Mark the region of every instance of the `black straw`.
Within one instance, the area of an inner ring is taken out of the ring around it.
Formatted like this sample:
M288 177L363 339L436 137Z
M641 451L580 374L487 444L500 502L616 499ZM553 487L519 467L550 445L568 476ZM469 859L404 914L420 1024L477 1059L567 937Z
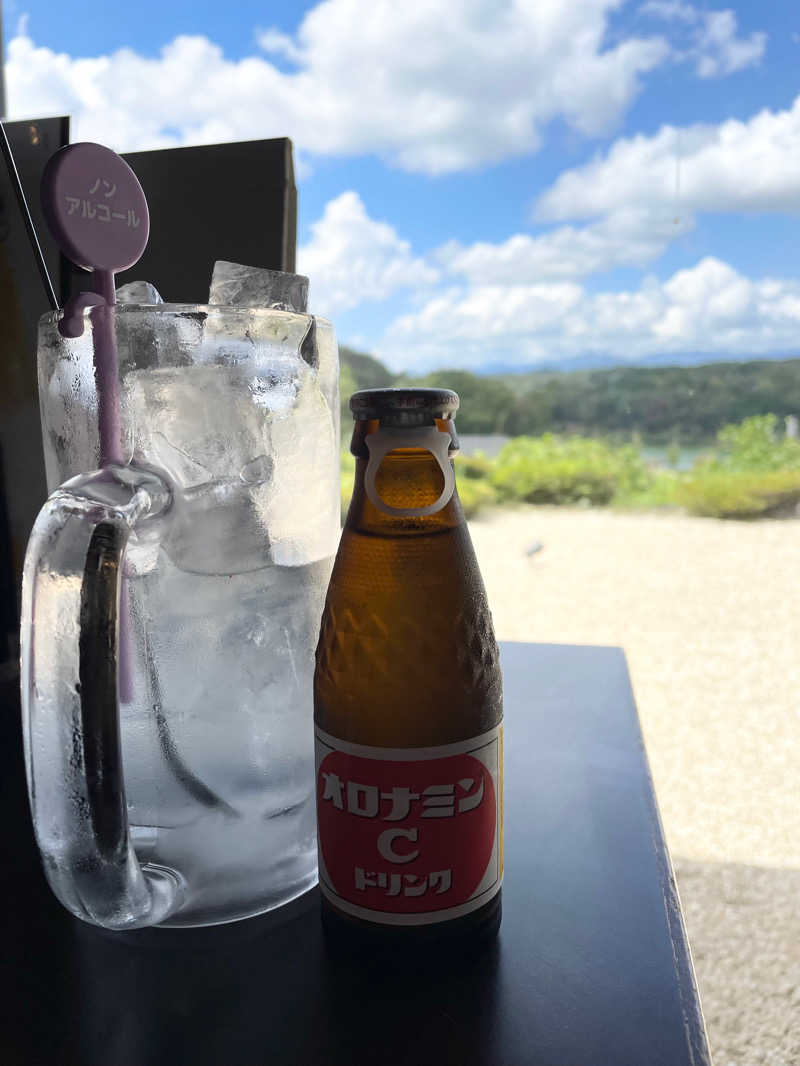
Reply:
M0 146L7 165L7 169L12 181L21 213L28 235L31 247L36 261L46 297L52 310L58 310L59 305L41 249L36 231L30 213L4 125L0 121Z

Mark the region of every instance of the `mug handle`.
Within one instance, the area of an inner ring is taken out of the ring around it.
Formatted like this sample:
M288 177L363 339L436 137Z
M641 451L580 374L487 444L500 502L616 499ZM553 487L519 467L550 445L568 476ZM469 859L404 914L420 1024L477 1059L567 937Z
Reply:
M139 864L130 839L121 752L118 683L122 565L128 538L168 509L171 499L169 487L155 472L131 466L110 465L97 472L69 480L50 496L35 521L27 549L23 578L21 632L21 690L27 778L34 827L48 882L61 903L77 917L109 929L127 929L161 923L181 906L184 882L175 871L153 864Z

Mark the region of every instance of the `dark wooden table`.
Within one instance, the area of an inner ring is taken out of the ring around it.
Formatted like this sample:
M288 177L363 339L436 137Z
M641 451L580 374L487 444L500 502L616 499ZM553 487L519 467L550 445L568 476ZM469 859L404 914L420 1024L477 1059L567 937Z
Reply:
M7 768L0 785L8 847L0 876L3 980L0 1057L3 1066L205 1066L690 1066L710 1063L681 915L667 856L623 654L619 649L509 644L503 648L506 695L506 871L503 926L498 942L481 957L465 961L432 954L403 967L377 959L357 962L328 954L319 926L316 893L272 916L208 930L105 934L69 917L52 898L39 871L22 798L21 767L8 714L3 723Z

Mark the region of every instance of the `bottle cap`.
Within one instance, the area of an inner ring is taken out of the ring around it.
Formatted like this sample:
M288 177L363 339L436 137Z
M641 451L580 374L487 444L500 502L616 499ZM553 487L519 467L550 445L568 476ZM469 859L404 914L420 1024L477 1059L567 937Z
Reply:
M452 420L459 406L459 396L450 389L425 388L383 388L358 391L350 397L350 409L356 421L378 420L382 426L398 428L435 425L435 419Z

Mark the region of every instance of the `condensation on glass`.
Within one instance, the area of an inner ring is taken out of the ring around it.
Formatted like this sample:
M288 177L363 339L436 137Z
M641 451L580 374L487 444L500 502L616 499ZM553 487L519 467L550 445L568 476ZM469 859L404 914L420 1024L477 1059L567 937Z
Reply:
M40 327L39 378L47 475L52 493L31 534L24 581L23 694L27 764L35 829L49 882L62 903L79 917L115 930L155 924L211 924L272 909L303 892L316 881L311 712L313 656L322 605L339 531L338 370L335 336L329 323L305 314L263 308L161 305L111 309L119 359L123 464L97 471L99 450L92 342L96 311L87 311L83 336L67 340L57 330L57 315L45 316ZM117 659L120 664L120 700L117 708Z

